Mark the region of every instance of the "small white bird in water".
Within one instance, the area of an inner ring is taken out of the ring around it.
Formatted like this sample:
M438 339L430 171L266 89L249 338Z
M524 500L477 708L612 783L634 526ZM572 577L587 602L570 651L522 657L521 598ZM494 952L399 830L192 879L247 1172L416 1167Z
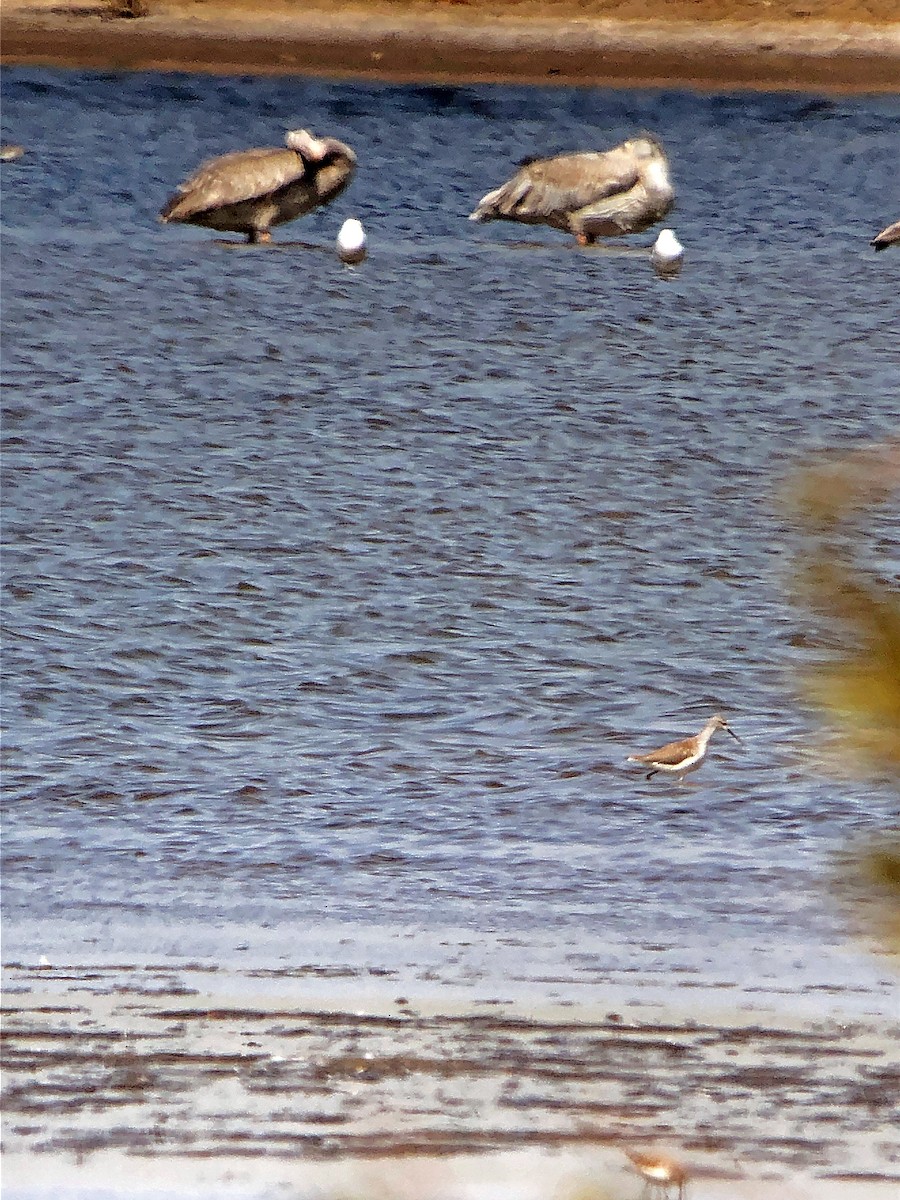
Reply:
M676 273L682 265L684 254L684 248L672 230L667 228L661 231L651 250L651 259L655 268L661 273Z
M337 252L343 262L349 264L358 264L365 259L367 252L367 237L361 222L355 218L347 218L341 227L337 237Z

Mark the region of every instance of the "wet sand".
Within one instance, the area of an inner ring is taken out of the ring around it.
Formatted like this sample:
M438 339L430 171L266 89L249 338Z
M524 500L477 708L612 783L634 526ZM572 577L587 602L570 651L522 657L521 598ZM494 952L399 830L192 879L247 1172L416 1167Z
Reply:
M693 1200L771 1196L845 1200L892 1195L899 1181L897 1027L891 1019L806 1020L760 1010L691 1012L635 1003L617 1008L483 1001L462 1005L397 993L396 984L351 970L339 979L305 969L236 971L162 963L154 967L9 965L6 972L5 1052L6 1186L11 1197L79 1194L130 1177L129 1195L261 1195L282 1186L293 1196L358 1193L416 1197L482 1195L492 1174L504 1197L570 1195L628 1200L640 1191L623 1152L625 1147L666 1147L689 1167Z
M147 12L136 20L116 15L113 0L91 0L68 7L49 0L5 0L2 22L3 63L123 70L181 70L272 74L299 73L337 77L442 83L492 81L609 86L685 86L700 89L792 89L840 92L897 91L900 86L900 29L895 6L885 0L818 0L808 5L777 6L769 0L736 0L715 5L712 0L643 0L545 0L544 4L528 0L414 0L328 3L308 0L300 6L277 0L254 6L237 0L201 4L183 0L140 0Z

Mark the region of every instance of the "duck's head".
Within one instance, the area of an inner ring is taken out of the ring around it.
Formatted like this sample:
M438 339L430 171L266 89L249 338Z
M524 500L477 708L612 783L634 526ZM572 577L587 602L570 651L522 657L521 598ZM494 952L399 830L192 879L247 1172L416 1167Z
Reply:
M287 131L285 138L286 145L300 155L308 163L325 165L338 159L343 159L352 165L356 165L356 156L350 147L337 139L328 137L318 138L305 129Z
M644 132L635 137L628 139L624 144L637 159L649 161L667 158L661 142L655 135Z

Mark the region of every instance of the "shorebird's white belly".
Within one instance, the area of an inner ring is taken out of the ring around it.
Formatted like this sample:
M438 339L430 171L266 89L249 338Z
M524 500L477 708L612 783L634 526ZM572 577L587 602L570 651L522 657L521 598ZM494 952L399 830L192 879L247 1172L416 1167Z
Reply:
M657 1165L645 1165L640 1168L642 1174L651 1179L658 1180L664 1182L669 1182L671 1178L671 1168L663 1164Z
M685 773L699 766L705 756L705 750L693 755L675 764L667 764L659 763L653 764L657 769L662 771L680 774Z

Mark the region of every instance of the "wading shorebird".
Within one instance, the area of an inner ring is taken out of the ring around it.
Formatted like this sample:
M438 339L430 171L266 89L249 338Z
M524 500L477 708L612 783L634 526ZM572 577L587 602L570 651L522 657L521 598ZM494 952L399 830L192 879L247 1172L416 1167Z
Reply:
M653 1154L647 1154L626 1150L625 1153L644 1180L644 1187L642 1195L648 1198L655 1197L669 1197L669 1188L676 1187L677 1200L684 1200L686 1186L688 1177L687 1172L681 1164L669 1157Z
M897 221L886 228L873 239L870 244L878 251L885 249L891 245L900 243L900 221Z
M285 135L286 148L261 148L231 153L208 161L183 183L161 211L160 221L193 224L217 230L245 233L249 243L271 242L270 228L301 216L334 199L348 184L356 165L356 155L348 146L334 138L317 138L306 130L293 130Z
M735 734L721 715L717 714L708 720L702 730L696 735L666 744L658 749L642 754L629 755L627 761L640 763L652 768L646 775L647 780L660 771L677 776L680 784L685 775L699 767L706 757L708 744L716 730L725 729L739 744L742 740Z
M664 218L675 202L666 153L657 139L647 134L637 136L608 151L572 153L555 157L526 159L508 182L483 197L468 219L475 221L506 220L530 224L544 224L572 233L580 245L592 244L597 237L614 237L641 232Z

